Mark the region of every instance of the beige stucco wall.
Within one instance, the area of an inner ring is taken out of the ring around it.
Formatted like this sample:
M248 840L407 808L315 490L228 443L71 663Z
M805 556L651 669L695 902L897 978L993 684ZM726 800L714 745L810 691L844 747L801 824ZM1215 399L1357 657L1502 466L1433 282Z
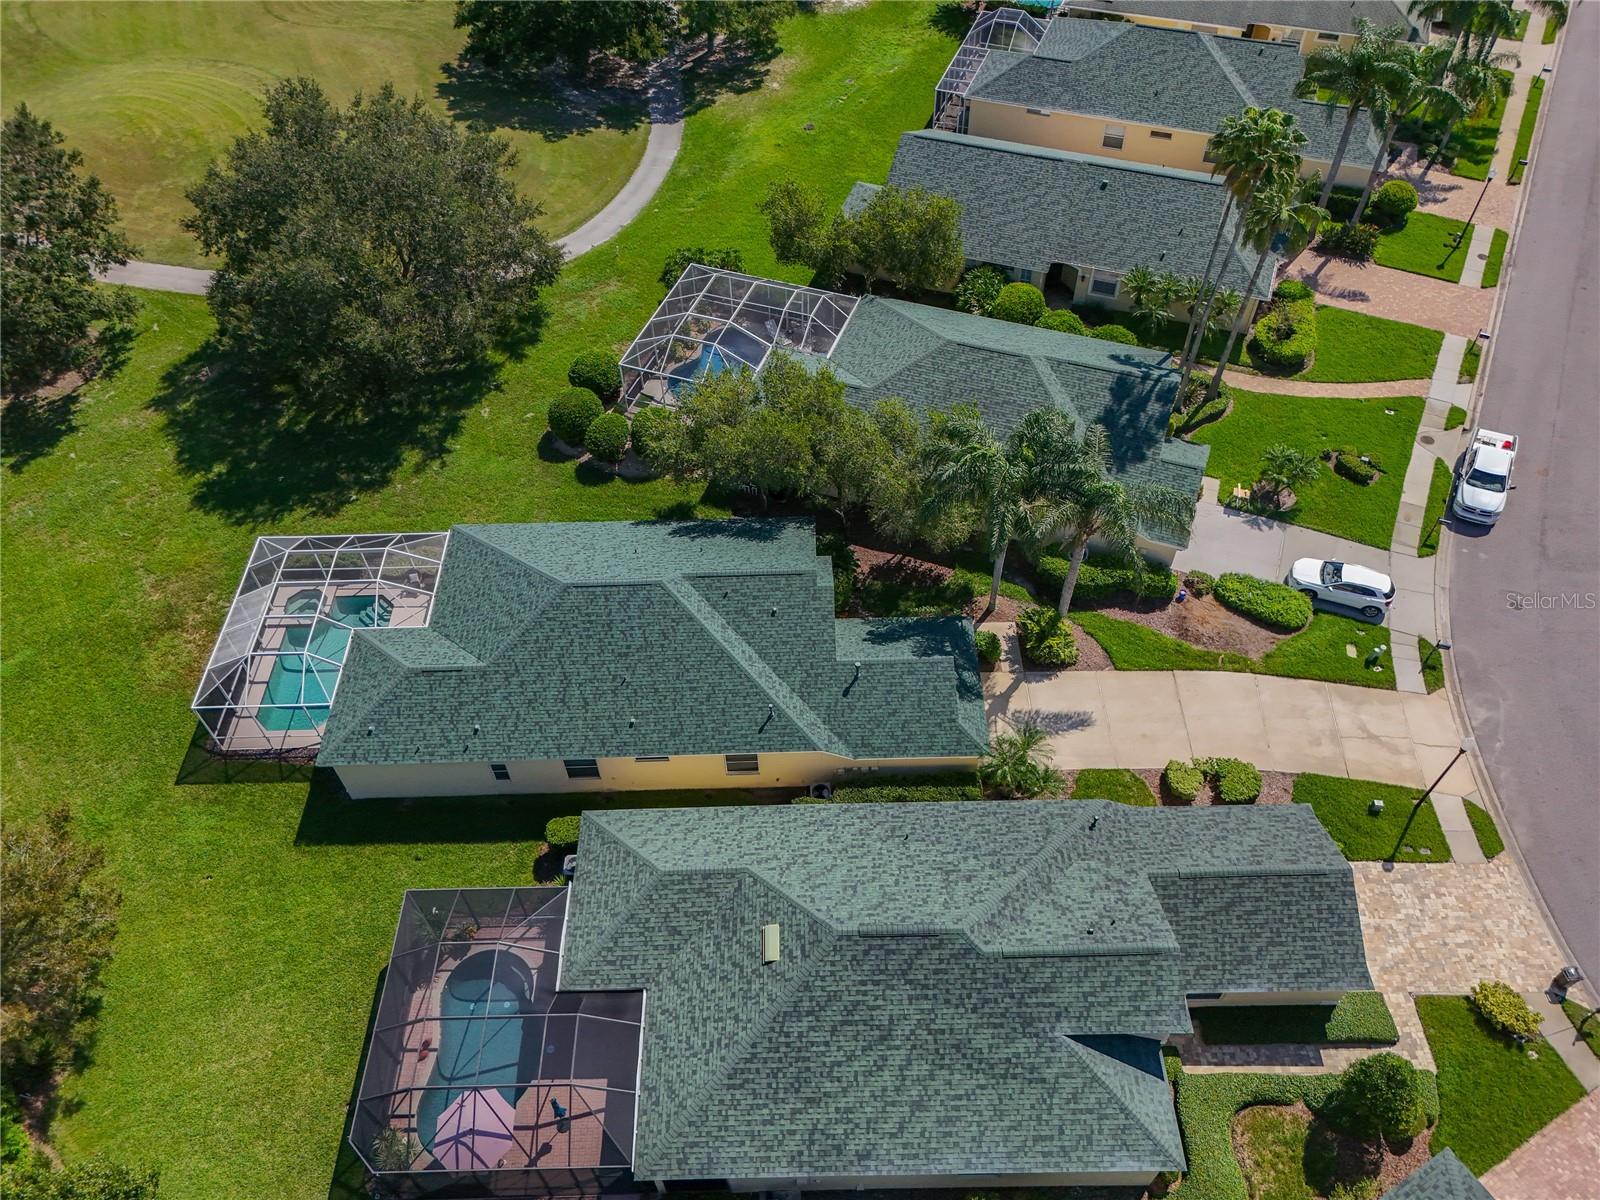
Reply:
M1267 992L1241 992L1225 993L1218 999L1189 999L1187 1003L1191 1009L1196 1008L1226 1006L1262 1006L1335 1004L1346 994L1342 991L1271 991Z
M561 760L506 761L510 780L494 780L488 762L345 766L334 768L352 798L538 794L543 793L691 789L796 787L843 778L869 778L872 772L903 773L957 771L976 768L978 758L851 760L821 753L761 754L758 774L728 774L722 755L675 756L666 761L642 762L632 758L601 758L599 779L569 779Z
M1209 174L1212 166L1204 161L1204 152L1212 134L1073 113L1049 111L1041 115L1024 107L973 98L969 102L968 131L970 135L1101 157L1117 161L1141 163ZM1343 163L1336 177L1337 184L1360 187L1364 184L1370 167ZM1125 131L1123 148L1119 150L1102 146L1106 125L1121 125ZM1329 160L1305 159L1303 172L1327 172ZM1153 130L1173 134L1170 140L1150 136Z
M1289 30L1290 26L1254 23L1249 27L1232 26L1167 17L1147 16L1130 12L1121 13L1133 23L1160 28L1191 29L1199 27L1222 36L1244 37L1251 36L1256 40L1281 41ZM1336 40L1319 40L1317 32L1337 32L1305 29L1299 41L1300 53L1305 56L1320 47L1337 45L1346 46L1354 43L1355 35L1341 32ZM1098 13L1096 9L1077 10L1069 3L1067 11L1085 14ZM1328 0L1331 9L1335 0Z
M733 1179L729 1181L730 1190L737 1193L776 1193L798 1189L836 1191L904 1189L955 1189L1033 1187L1089 1187L1098 1188L1147 1186L1155 1179L1151 1172L1106 1172L1102 1173L1049 1173L994 1175L964 1174L907 1176L815 1177Z

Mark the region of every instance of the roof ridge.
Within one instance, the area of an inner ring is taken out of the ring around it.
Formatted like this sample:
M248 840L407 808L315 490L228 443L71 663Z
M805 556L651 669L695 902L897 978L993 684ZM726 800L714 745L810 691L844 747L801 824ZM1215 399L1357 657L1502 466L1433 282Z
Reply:
M478 529L492 527L486 524L474 525L459 524L452 527L451 533L459 532L485 548L539 575L554 584L564 585L568 582L554 575L498 544L474 532Z
M793 689L789 687L755 650L705 599L683 576L670 576L661 583L730 655L737 664L770 696L775 700L816 745L817 749L849 757L849 749L842 740Z
M1221 181L1214 175L1203 172L1134 161L1105 159L1084 152L1014 142L939 129L918 129L902 134L902 140L909 138L963 145L978 149L1026 157L1057 160L1096 170L1110 170L1155 176L1211 186L1222 186Z
M1129 1070L1138 1070L1081 1043L1076 1036L1068 1034L1062 1036L1071 1046L1078 1059L1124 1112L1128 1113L1151 1140L1152 1145L1169 1154L1174 1149L1146 1120L1144 1115L1126 1101L1102 1070L1101 1059L1115 1062ZM1181 1133L1177 1149L1179 1161L1183 1159Z
M1230 62L1228 62L1220 49L1215 43L1215 39L1211 34L1197 33L1198 39L1210 54L1229 81L1237 90L1247 107L1260 108L1261 106L1257 98Z
M975 909L971 919L962 929L972 941L970 930L993 916L1005 902L1027 882L1031 880L1034 871L1048 857L1059 851L1067 841L1077 835L1078 829L1059 829L1052 832L1029 859L1012 874L1009 886L1000 889L984 904Z

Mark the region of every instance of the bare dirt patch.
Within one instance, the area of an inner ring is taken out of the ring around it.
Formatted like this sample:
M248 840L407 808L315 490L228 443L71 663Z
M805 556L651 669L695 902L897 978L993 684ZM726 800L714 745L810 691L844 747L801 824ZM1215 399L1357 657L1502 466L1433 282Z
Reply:
M1182 602L1101 607L1096 610L1112 617L1136 622L1198 647L1221 652L1231 651L1253 658L1261 657L1289 635L1276 632L1224 607L1211 596L1190 598Z

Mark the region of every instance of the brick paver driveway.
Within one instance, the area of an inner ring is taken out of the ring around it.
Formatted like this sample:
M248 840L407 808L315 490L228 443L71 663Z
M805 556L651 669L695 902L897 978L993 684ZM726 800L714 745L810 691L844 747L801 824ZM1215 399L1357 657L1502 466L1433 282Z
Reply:
M1590 1200L1600 1193L1600 1093L1591 1093L1484 1175L1481 1181L1497 1200Z
M1496 289L1471 288L1438 279L1374 265L1357 266L1308 250L1288 273L1314 290L1320 302L1471 337L1487 326Z

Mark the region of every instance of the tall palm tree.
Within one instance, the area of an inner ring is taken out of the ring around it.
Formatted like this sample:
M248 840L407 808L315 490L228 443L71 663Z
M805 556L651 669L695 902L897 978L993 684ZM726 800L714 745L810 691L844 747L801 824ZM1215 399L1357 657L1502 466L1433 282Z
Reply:
M1057 605L1064 616L1068 611L1077 580L1090 541L1097 541L1115 555L1143 567L1135 543L1142 529L1180 535L1188 530L1194 512L1194 498L1165 485L1125 483L1111 476L1111 444L1106 428L1096 425L1086 431L1070 459L1060 466L1052 497L1039 507L1033 521L1034 539L1039 542L1060 541L1068 550L1069 564Z
M1277 178L1259 192L1245 216L1243 233L1246 244L1258 254L1256 264L1245 290L1247 296L1252 293L1275 246L1293 254L1304 248L1329 216L1327 209L1312 199L1318 189L1315 177L1288 176ZM1244 325L1242 310L1231 326L1228 339L1207 391L1206 401L1213 400L1219 391L1226 365Z
M1448 83L1450 115L1445 132L1425 166L1424 173L1432 169L1447 146L1460 120L1466 116L1487 111L1496 98L1510 97L1515 79L1504 67L1508 56L1496 55L1483 62L1473 59L1458 59L1451 65Z
M1438 111L1449 112L1456 99L1444 82L1452 57L1452 48L1444 43L1413 46L1397 43L1394 49L1396 70L1374 99L1372 111L1374 120L1381 122L1384 130L1381 145L1349 224L1358 223L1387 164L1389 147L1400 123L1425 107Z
M1224 118L1208 150L1213 161L1212 174L1222 176L1228 194L1200 283L1198 304L1193 306L1180 362L1182 385L1187 383L1215 305L1217 281L1212 272L1220 275L1227 256L1218 261L1218 253L1236 210L1248 207L1253 192L1265 178L1277 174L1298 172L1301 162L1301 151L1309 139L1296 125L1293 117L1275 109L1246 108L1238 117Z
M1043 408L1028 414L1004 443L996 438L974 408L962 407L934 425L924 455L928 495L923 516L935 518L963 505L977 509L993 568L990 592L984 618L996 608L1007 553L1014 541L1037 546L1043 535L1040 518L1064 502L1082 455L1072 419L1057 408Z
M1379 29L1366 20L1357 18L1358 39L1348 47L1327 47L1316 51L1307 59L1303 77L1296 89L1298 95L1315 98L1320 90L1330 91L1329 111L1343 104L1346 109L1345 121L1318 202L1319 206L1326 207L1358 118L1363 109L1370 109L1392 87L1398 69L1394 60L1393 43L1404 36L1404 28L1397 26Z
M1530 7L1549 19L1555 29L1562 29L1567 21L1569 15L1570 7L1568 0L1529 0Z
M1476 6L1468 28L1469 42L1475 43L1471 51L1473 58L1480 63L1486 62L1495 51L1495 47L1500 37L1514 34L1519 23L1519 18L1510 0L1482 0Z

